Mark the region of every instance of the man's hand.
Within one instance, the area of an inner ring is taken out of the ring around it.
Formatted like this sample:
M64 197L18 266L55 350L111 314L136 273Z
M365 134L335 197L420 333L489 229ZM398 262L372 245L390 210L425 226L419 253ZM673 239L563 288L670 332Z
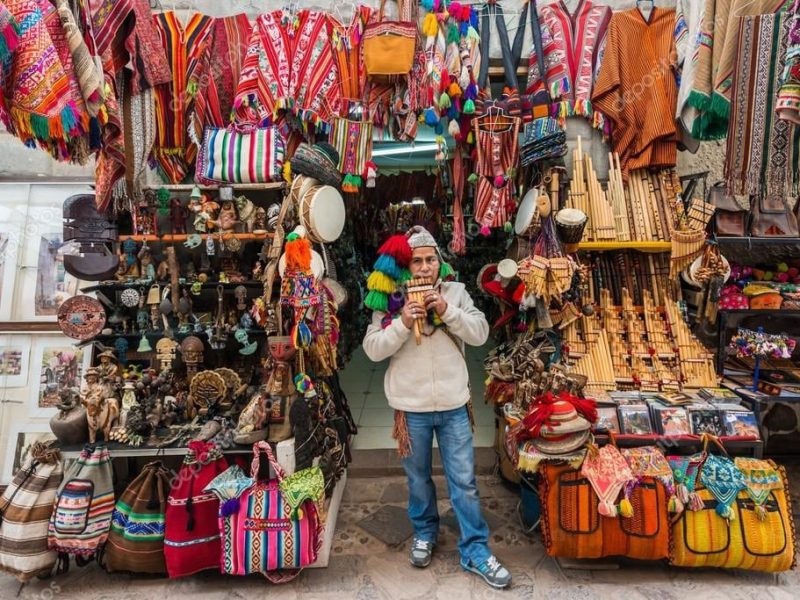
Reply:
M401 314L401 319L404 325L410 330L413 326L415 319L424 317L426 313L425 308L419 303L415 301L408 301L403 307Z
M424 294L424 299L426 310L434 310L439 317L442 317L446 310L448 305L439 292L435 290L430 290Z

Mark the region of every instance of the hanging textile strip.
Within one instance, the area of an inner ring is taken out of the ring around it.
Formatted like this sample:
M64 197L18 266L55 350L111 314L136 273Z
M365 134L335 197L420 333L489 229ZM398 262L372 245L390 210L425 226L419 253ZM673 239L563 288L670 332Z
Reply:
M795 0L793 7L787 14L791 15L792 23L789 36L789 46L786 57L784 70L778 95L776 110L780 119L788 120L800 126L800 0Z
M635 478L625 460L616 447L610 444L598 449L591 447L581 467L581 472L589 481L599 500L598 511L601 515L614 518L617 514L616 500L625 485Z
M234 16L214 19L197 68L191 70L187 77L187 120L189 135L194 144L200 146L205 126L219 128L225 127L229 122L236 90L251 32L251 25L246 15L242 13Z
M355 121L335 116L332 120L332 127L330 135L330 141L339 154L338 170L344 175L342 186L344 192L357 192L362 182L362 178L365 174L367 161L371 161L372 153L372 123L368 121Z
M88 48L70 7L69 0L57 0L58 14L71 54L78 85L86 106L87 111L91 117L97 117L103 98L103 75Z
M332 32L330 37L332 49L338 72L342 99L352 101L363 101L366 87L367 74L361 59L361 41L364 29L374 11L370 6L359 5L356 9L349 24L345 25L340 22L332 15L328 16ZM343 101L339 116L345 116L346 105Z
M122 126L122 116L117 99L119 92L116 87L114 63L110 48L103 56L103 67L105 83L105 90L104 109L107 115L107 121L102 129L102 146L98 155L95 172L96 185L95 192L96 205L99 212L106 212L111 205L114 187L124 176L126 171L126 161L124 141Z
M461 152L455 152L453 159L453 169L452 167L454 196L453 203L453 225L452 240L448 246L449 250L455 254L460 256L464 254L466 249L466 239L462 203L466 186L465 159Z
M637 9L614 13L610 21L604 55L592 94L593 107L611 121L610 141L613 151L619 153L623 176L626 180L631 170L644 167L663 168L675 166L677 158L677 132L673 118L677 96L677 87L670 63L664 57L674 56L674 34L675 11L655 7L648 22ZM652 81L651 85L643 86L642 81Z
M196 156L197 146L187 139L186 116L187 90L187 79L198 66L212 24L213 18L197 13L193 14L184 28L175 12L167 11L153 16L172 74L172 82L155 88L156 132L156 140L152 151L152 155L162 179L169 183L180 183L185 177Z
M780 14L745 17L741 19L739 52L736 61L736 79L728 137L725 170L726 181L733 194L769 195L782 197L796 194L800 179L800 128L787 121L778 119L776 113L776 98L780 80L780 67L786 58L790 21Z
M48 15L54 15L54 9L48 4L33 0L8 0L4 3L20 28L17 50L4 64L0 86L5 91L9 130L28 145L37 144L58 160L68 160L72 158L68 143L83 136L88 130L88 115L85 111L81 112L82 97L74 95L69 74L61 60L61 52L50 35L60 24L56 15L54 28ZM69 47L60 49L68 56ZM44 15L41 8L47 11Z
M489 65L491 29L490 18L494 16L501 50L506 86L515 89L519 88L516 71L521 57L525 29L524 25L526 12L521 15L520 24L517 30L512 47L510 43L503 10L501 5L493 2L488 2L481 8L480 25L480 56L486 58L480 62L478 84L481 90L487 90L489 86L488 75ZM527 3L522 10L527 12Z
M326 13L309 10L300 10L293 19L281 10L259 16L251 35L249 46L238 85L234 104L237 120L241 122L275 122L278 110L291 110L302 122L311 124L321 131L328 132L331 118L338 113L341 100L341 88L337 83L337 72L328 32L328 22Z
M565 117L578 115L589 118L595 127L603 131L606 125L601 113L594 111L591 102L592 88L596 70L601 62L606 40L606 35L612 12L609 7L596 5L589 0L579 0L573 14L562 1L544 6L539 11L539 24L542 34L542 49L545 65L545 80L540 76L538 63L533 52L529 64L528 94L533 94L547 88L554 102L553 116L559 118L562 125Z
M676 111L676 117L681 127L682 141L692 151L696 151L697 140L693 140L692 133L699 111L687 102L694 83L698 65L699 49L706 38L701 33L703 29L704 17L704 3L693 0L678 0L676 7L676 37L675 42L677 54L677 64L680 69L680 81Z
M150 6L147 0L87 0L89 5L96 48L96 55L103 56L106 50L111 49L115 71L119 72L126 67L132 70L132 93L137 96L142 90L172 81L172 77L169 64L152 18ZM114 42L119 39L116 34L121 31L129 31L123 45Z
M765 504L773 491L782 490L784 485L781 475L773 462L769 460L762 460L753 458L737 457L734 461L735 465L742 473L745 489L756 505L756 512L762 521L766 516Z
M18 44L19 28L11 13L5 5L0 4L0 63L5 63L11 56ZM1 68L5 68L3 65Z
M735 514L731 507L739 491L745 488L743 477L741 472L729 458L710 454L706 458L700 470L700 481L711 493L718 503L715 510L719 516L728 519L733 519Z
M480 176L478 180L475 201L475 210L474 219L481 227L481 234L488 235L490 229L504 226L514 208L512 188L513 184L511 180L505 180L501 186L496 186L492 178Z

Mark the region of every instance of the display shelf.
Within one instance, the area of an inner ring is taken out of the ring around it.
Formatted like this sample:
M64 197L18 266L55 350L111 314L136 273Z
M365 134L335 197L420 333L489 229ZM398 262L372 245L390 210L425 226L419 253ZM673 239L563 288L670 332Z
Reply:
M723 373L726 354L725 349L729 340L727 336L728 331L741 325L740 318L753 317L764 317L749 327L762 326L768 331L778 332L786 329L785 317L800 317L800 310L788 309L768 309L764 310L754 309L719 309L717 319L718 334L717 341L717 373ZM729 322L733 320L733 325Z
M100 282L94 285L81 288L82 293L94 292L102 289L121 290L132 288L148 287L155 283L162 285L168 285L170 281L129 282L120 282L114 281ZM245 280L247 281L237 283L233 282L222 283L218 282L206 282L201 285L201 290L216 290L218 285L222 285L225 291L234 290L241 285L248 289L262 289L264 284L260 281L256 280ZM188 286L193 284L185 282L180 285Z
M223 183L211 186L195 184L169 184L145 186L144 190L151 190L166 189L170 191L192 191L196 186L202 191L216 191L221 187L231 187L242 190L279 190L286 187L285 182L280 182L258 183Z
M654 253L671 252L671 242L651 241L589 241L579 243L579 250L586 251L595 251L600 252L622 250L634 250L642 252Z
M131 240L138 242L164 242L168 243L185 242L192 235L199 235L202 240L207 240L210 236L215 240L219 240L236 239L242 241L261 241L272 238L274 234L269 232L262 233L226 233L222 234L216 233L190 234L178 234L146 235L124 234L117 236L120 242Z
M744 236L740 237L736 236L718 236L713 239L721 246L744 245L749 247L756 246L789 246L800 245L800 237L760 237Z
M105 335L99 334L92 339L102 343L108 340L115 340L119 338L134 339L141 339L142 333L114 333L110 335ZM205 329L200 332L191 331L185 333L176 331L174 328L172 338L178 341L190 336L194 336L206 339L207 335ZM157 331L149 331L145 332L145 336L148 340L159 339L165 336L163 330ZM266 335L265 329L246 329L247 334L253 336L261 336ZM230 331L227 336L234 337L234 331ZM91 340L84 343L92 342Z

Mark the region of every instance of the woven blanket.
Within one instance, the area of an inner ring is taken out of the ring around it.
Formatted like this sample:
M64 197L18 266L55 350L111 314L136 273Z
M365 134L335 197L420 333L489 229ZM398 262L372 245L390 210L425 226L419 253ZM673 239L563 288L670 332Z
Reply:
M733 194L765 195L783 197L796 194L800 176L800 129L789 122L777 118L776 111L777 92L780 84L781 66L786 59L790 21L782 14L745 17L740 20L739 51L736 60L736 74L725 165L725 179Z
M784 69L781 81L781 86L778 92L777 106L776 108L779 118L800 124L800 0L795 0L793 7L788 13L793 17L789 37L789 42Z
M84 135L88 129L88 114L81 115L78 105L83 99L74 96L69 75L61 60L62 54L52 38L41 7L52 7L40 0L7 0L5 4L19 27L20 32L16 51L4 61L0 86L4 91L10 131L29 145L37 144L59 160L69 160L71 156L67 145L70 140ZM62 48L69 56L69 48Z
M106 116L106 122L102 130L102 146L97 158L95 173L96 187L96 204L99 212L106 212L111 205L115 186L126 174L126 161L124 141L122 127L122 113L117 99L120 92L117 88L116 75L110 50L106 50L103 59L103 67L105 88L104 108Z
M635 478L628 464L616 446L609 444L596 451L589 450L581 468L581 473L588 479L599 500L598 511L602 516L613 517L617 515L615 502L623 488Z
M5 61L9 59L17 46L19 33L19 28L13 16L4 4L0 4L0 69Z
M0 500L0 511L2 518L0 525L0 569L12 573L21 581L26 581L43 571L49 571L56 562L56 553L49 550L47 540L49 519L56 493L63 476L63 465L58 452L39 443L33 446L30 457L17 473Z
M69 50L71 54L74 72L77 82L88 112L93 117L97 117L103 98L103 73L89 50L71 9L69 0L57 0L58 13Z

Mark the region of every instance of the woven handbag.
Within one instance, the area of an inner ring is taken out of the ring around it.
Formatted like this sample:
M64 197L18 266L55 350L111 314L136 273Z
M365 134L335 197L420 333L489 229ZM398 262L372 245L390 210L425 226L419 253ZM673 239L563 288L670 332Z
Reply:
M714 567L776 572L788 570L794 566L795 554L795 537L788 483L784 468L769 460L737 458L735 463L724 454L724 449L716 438L708 436L705 441L704 458L697 471L695 481L687 481L693 497L686 510L673 522L670 557L671 564L686 567ZM723 450L723 456L711 455L706 451L710 440Z
M247 125L225 128L206 128L197 161L196 178L199 183L209 185L224 183L263 183L279 181L282 177L285 154L285 142L277 127L258 127Z
M313 467L299 471L287 478L276 460L268 443L262 441L253 445L253 458L250 478L237 466L231 467L212 481L205 489L218 495L222 503L219 515L219 527L222 538L221 573L236 575L262 574L273 583L281 583L289 581L298 575L301 569L315 562L322 538L316 503L322 500L324 492L324 482L320 468ZM276 479L258 480L262 450L266 455L276 475Z
M111 529L105 547L104 557L106 569L110 572L121 571L158 574L166 572L164 553L164 539L166 499L170 485L168 472L158 460L144 466L141 472L126 488L117 502L113 513Z
M385 0L381 0L378 22L369 23L365 28L363 35L363 54L366 71L369 76L385 76L408 75L412 68L414 60L417 37L417 23L410 18L410 7L407 3L412 0L398 1L399 9L402 20L394 21L384 20Z

